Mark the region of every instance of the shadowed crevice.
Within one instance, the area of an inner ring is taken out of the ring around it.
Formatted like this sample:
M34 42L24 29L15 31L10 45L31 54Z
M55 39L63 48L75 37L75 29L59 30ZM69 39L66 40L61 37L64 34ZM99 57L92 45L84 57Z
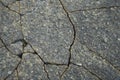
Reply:
M71 19L69 14L62 1L63 0L59 0L60 3L64 11L65 12L68 19L72 26L73 32L73 39L70 45L68 51L69 49L69 53L68 62L67 66L63 72L60 77L61 80L62 78L62 77L68 69L70 65L71 61L71 56L72 48L75 42L76 36L76 31L75 26Z

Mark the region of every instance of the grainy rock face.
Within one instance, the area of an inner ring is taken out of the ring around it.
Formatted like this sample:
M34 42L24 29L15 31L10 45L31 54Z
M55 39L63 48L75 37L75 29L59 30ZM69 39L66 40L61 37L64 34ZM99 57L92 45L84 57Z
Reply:
M120 80L120 0L0 0L0 80Z

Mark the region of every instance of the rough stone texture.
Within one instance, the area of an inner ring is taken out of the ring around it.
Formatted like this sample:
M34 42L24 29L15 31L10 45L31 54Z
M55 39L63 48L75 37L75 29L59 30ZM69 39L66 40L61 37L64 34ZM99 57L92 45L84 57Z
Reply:
M120 0L62 0L0 0L0 80L120 80L120 23Z

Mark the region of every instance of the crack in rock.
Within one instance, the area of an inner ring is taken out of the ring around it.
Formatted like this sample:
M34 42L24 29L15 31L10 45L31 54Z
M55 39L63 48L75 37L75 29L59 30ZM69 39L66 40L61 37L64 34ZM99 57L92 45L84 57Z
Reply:
M111 2L112 1L100 0L95 1L91 0L90 1L84 0L70 0L72 1L66 0L28 0L30 1L22 0L0 0L0 11L1 9L0 16L0 52L1 50L0 57L0 79L3 80L81 80L120 80L119 56L120 58L119 51L120 44L119 39L120 35L119 28L119 18L120 10L119 12L120 4L118 0ZM109 51L103 50L105 49Z

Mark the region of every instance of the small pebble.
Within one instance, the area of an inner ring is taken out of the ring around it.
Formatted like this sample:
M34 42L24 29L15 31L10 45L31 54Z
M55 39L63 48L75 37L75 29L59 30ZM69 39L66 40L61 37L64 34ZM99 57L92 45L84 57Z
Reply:
M77 63L77 65L82 66L82 64L81 63Z
M8 74L11 74L12 72L13 71L8 71Z
M120 38L118 38L118 41L120 41Z

